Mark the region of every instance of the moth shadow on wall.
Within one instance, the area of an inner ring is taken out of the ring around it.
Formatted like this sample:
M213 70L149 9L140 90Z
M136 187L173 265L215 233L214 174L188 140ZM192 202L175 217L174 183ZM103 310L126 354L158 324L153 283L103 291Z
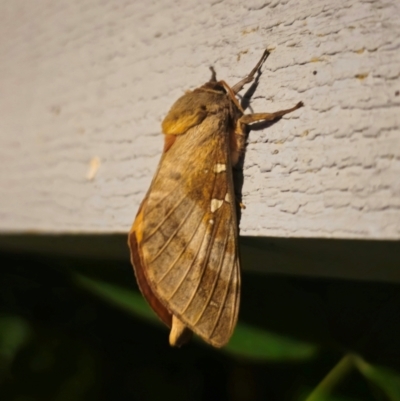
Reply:
M238 162L233 169L233 177L235 193L236 198L242 207L237 207L237 218L239 227L241 218L242 210L245 206L242 202L242 190L244 182L244 177L243 170L250 131L259 131L267 128L273 125L279 121L282 118L280 117L272 121L263 121L254 123L249 126L246 131L245 144L244 150ZM240 103L243 110L249 109L253 113L250 103L252 97L256 91L259 83L259 80L262 74L262 70L259 70L254 80L243 96L237 95L240 99Z

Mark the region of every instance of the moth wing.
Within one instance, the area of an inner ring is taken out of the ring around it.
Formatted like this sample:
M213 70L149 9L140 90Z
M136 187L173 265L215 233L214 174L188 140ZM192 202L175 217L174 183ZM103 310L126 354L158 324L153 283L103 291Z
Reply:
M164 322L170 325L171 314L176 316L195 333L214 346L221 347L229 341L237 321L240 297L240 271L237 240L237 226L230 160L228 152L228 136L216 116L207 118L202 124L189 129L186 134L177 136L173 145L163 156L149 191L142 205L131 231L129 240L131 248L136 247L136 254L132 258L139 284L138 272L145 277L141 286L145 296ZM150 297L145 294L146 290L151 292Z

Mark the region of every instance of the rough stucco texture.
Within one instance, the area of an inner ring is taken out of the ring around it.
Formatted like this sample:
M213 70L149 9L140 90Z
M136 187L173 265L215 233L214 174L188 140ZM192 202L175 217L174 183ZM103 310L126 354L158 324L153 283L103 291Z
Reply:
M69 232L126 232L149 185L159 159L162 146L160 123L170 106L184 91L200 85L209 79L208 65L214 65L220 78L233 85L252 68L266 46L275 49L263 67L259 85L251 103L251 109L260 112L290 107L302 100L306 106L265 129L251 132L244 167L243 200L247 207L242 214L241 234L271 236L399 239L400 235L400 1L265 1L126 1L74 0L51 2L46 1L2 0L0 6L0 231Z

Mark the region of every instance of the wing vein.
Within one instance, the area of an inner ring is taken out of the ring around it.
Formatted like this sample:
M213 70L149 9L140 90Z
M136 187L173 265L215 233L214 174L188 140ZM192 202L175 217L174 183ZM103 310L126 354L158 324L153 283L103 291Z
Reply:
M161 203L172 194L175 193L176 193L177 188L182 184L178 181L176 185L172 188L172 190L165 194L162 198L158 199L152 207L154 209L156 209L159 205Z
M174 296L179 289L191 270L196 260L200 250L203 244L207 234L207 229L203 238L198 249L197 249L196 253L193 258L188 269L187 270L180 281L177 287L168 298L168 302ZM212 189L210 199L211 200L213 192L214 192L216 179L216 174L213 174L213 178ZM193 299L195 292L194 292L191 297L189 301L189 304L185 307L184 312L187 308ZM215 153L218 151L215 148L212 154L213 157L211 159L215 160ZM205 212L200 220L199 226L205 215ZM208 254L206 259L207 261L208 259ZM202 272L201 276L202 278L203 274ZM200 283L201 281L201 277L199 282ZM212 169L209 170L212 171Z
M225 293L224 295L223 302L221 302L221 306L220 306L218 314L216 319L214 323L214 326L210 334L210 338L212 338L214 334L216 328L221 316L223 308L225 304L226 298L229 291L229 285L231 281L231 279L232 273L234 269L231 269L229 276L228 284L226 287ZM236 258L235 259L236 261Z
M190 215L194 208L196 206L194 202L193 202L192 206L181 221L175 230L164 244L157 253L149 262L150 263L154 262L154 260L156 260L169 244L176 235L186 221L187 217Z
M158 283L160 283L167 275L172 269L175 265L176 263L182 255L186 250L193 239L195 234L197 233L197 230L201 223L202 219L203 218L200 218L197 225L195 230L193 230L193 232L190 238L186 243L182 250L172 263L168 268L167 270L159 280Z
M235 307L232 309L236 311L237 309L238 297L239 295L238 288L240 284L240 269L238 268L236 268L236 275L235 292L236 296L235 297ZM235 324L235 318L236 314L232 314L231 318L230 327L230 332L232 332L234 324ZM236 255L235 262L235 267L237 267L237 264L238 258Z
M212 245L214 242L215 234L217 230L217 227L213 228L212 235L210 240L209 241L209 245L207 249L207 253L202 264L201 273L198 281L195 288L193 288L193 291L191 296L187 304L183 310L181 314L185 313L188 308L192 302L194 298L197 293L200 286L206 270L206 266L208 263L210 254L212 249ZM206 234L207 236L207 232L206 230ZM219 219L218 222L219 224Z
M225 254L228 236L225 236L223 248L218 266L218 270L215 278L209 295L204 305L204 306L199 315L194 323L195 326L199 321L203 315L211 300L214 294L216 287L218 281L220 276L221 271L221 267L225 258Z
M193 289L192 293L185 307L181 313L184 314L192 302L201 284L208 262L210 254L214 240L217 229L221 219L217 219L217 224L213 228L211 233L211 237L208 242L207 251L206 257L205 257L201 267L201 271L199 275L199 279L196 285ZM211 194L210 201L213 197L215 189L215 185L217 180L217 176L214 172L213 176L212 189L210 193ZM209 234L206 229L204 236L202 243L203 243L205 237ZM215 148L213 155L214 156L217 151ZM215 160L215 157L212 158ZM197 259L197 254L196 257Z
M186 198L184 195L174 206L175 207L171 208L168 212L156 227L148 234L146 236L143 241L144 242L145 242L156 233L159 229L172 214L181 204Z
M189 267L183 276L175 290L172 293L168 298L167 300L169 301L176 293L179 289L185 279L189 273L193 265L196 260L198 254L202 246L204 241L204 236L201 242L197 250L196 249L196 253L189 266Z

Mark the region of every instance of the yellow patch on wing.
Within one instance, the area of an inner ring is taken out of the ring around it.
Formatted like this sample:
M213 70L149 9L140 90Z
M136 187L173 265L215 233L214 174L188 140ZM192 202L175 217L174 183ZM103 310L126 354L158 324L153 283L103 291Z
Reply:
M162 129L164 134L177 135L185 134L189 129L200 124L207 116L207 109L200 103L196 102L196 96L191 92L176 101L162 123ZM188 107L189 104L193 107Z
M138 243L141 243L143 239L143 205L142 205L139 211L131 228L130 233L130 234L135 233L136 237Z

